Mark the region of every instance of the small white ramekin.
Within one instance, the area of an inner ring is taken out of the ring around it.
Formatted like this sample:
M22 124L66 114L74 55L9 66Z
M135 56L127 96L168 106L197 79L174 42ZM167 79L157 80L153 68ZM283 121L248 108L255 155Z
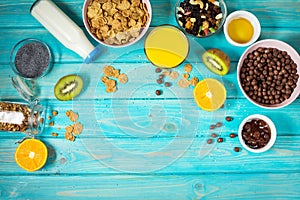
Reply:
M264 152L268 150L274 145L276 138L277 135L276 128L272 120L267 117L263 115L258 114L254 114L247 117L242 121L239 127L238 134L239 140L243 147L247 150L254 153L260 153ZM251 148L248 146L247 145L242 137L242 131L245 124L252 119L260 119L264 121L269 125L271 133L271 136L269 141L266 146L262 147L263 148L255 149Z
M231 14L227 16L224 26L224 32L226 40L231 44L235 46L243 47L248 46L254 43L259 37L261 32L261 28L260 23L256 16L248 11L241 10L239 11L235 11L231 13ZM238 43L231 39L228 33L228 25L230 21L238 18L244 18L248 20L251 24L253 26L254 32L254 33L251 39L246 43Z

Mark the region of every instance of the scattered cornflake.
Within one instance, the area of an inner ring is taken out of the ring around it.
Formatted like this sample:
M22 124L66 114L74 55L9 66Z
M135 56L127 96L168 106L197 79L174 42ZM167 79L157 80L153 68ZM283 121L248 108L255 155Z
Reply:
M190 83L187 79L183 78L184 79L180 79L178 82L178 86L182 88L186 88L189 87Z
M51 121L49 124L49 126L54 126L54 121Z
M50 134L54 137L58 137L58 133L51 132L53 133Z
M179 73L175 71L171 71L170 75L169 75L171 79L175 80L176 79L179 77Z
M47 119L50 120L51 120L51 116L48 116Z
M65 138L68 140L73 142L75 140L75 136L71 133L67 132L65 134Z
M191 76L187 73L183 73L185 74L182 74L182 77L185 79L187 79Z
M200 80L196 77L193 77L190 81L190 85L195 86L196 86L199 81Z
M53 110L52 113L53 116L57 116L58 114L59 113L55 110Z
M124 84L128 82L128 78L126 74L122 73L124 74L120 74L118 78L118 81L122 84Z
M112 66L104 66L102 70L104 74L104 75L101 79L102 83L106 86L106 90L104 90L108 93L112 93L116 91L117 89L117 84L116 80L112 79L113 78L117 78L120 83L123 84L127 83L128 82L128 78L126 74L122 73L121 75L119 69L116 69Z
M73 130L73 126L70 125L65 127L66 132L67 132L71 133Z
M115 74L114 71L115 69L111 66L104 66L102 69L103 72L105 76L110 77L108 76L113 76Z
M70 110L66 112L66 115L69 117L70 121L74 122L77 121L78 117L79 117L77 113L76 113L71 110Z
M184 66L184 70L186 73L190 73L192 70L193 69L191 64L187 64Z
M161 74L165 76L169 76L171 72L167 70L164 70Z
M73 131L72 132L75 136L79 135L82 131L83 129L83 125L81 123L77 122L73 125Z

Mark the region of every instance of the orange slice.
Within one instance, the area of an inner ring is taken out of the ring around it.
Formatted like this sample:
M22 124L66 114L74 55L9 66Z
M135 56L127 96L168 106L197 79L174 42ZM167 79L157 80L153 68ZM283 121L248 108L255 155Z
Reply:
M204 79L198 83L194 89L194 98L198 106L202 109L206 111L214 111L220 108L224 103L226 99L226 90L224 86L218 81L216 79L208 78Z
M37 170L43 167L46 162L48 154L47 148L46 145L39 140L35 139L27 139L21 143L17 148L15 154L15 160L18 165L25 170L32 172Z

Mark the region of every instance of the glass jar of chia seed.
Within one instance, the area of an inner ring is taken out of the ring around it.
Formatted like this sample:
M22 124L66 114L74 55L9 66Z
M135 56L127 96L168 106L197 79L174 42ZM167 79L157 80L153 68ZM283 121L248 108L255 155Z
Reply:
M44 127L45 111L45 107L40 104L38 100L27 103L22 103L6 101L0 101L0 131L17 132L22 132L26 134L31 136L42 132Z
M10 65L15 74L27 80L36 79L45 76L49 72L52 67L52 58L50 49L47 44L37 39L28 38L18 42L13 48L10 55Z

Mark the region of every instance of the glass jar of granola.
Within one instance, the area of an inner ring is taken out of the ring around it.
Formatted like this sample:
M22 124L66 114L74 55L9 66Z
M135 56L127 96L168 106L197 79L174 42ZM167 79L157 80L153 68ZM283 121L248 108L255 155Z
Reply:
M17 132L22 132L29 135L34 135L42 132L44 127L45 108L38 101L34 101L27 103L21 103L5 101L0 101L0 131Z

